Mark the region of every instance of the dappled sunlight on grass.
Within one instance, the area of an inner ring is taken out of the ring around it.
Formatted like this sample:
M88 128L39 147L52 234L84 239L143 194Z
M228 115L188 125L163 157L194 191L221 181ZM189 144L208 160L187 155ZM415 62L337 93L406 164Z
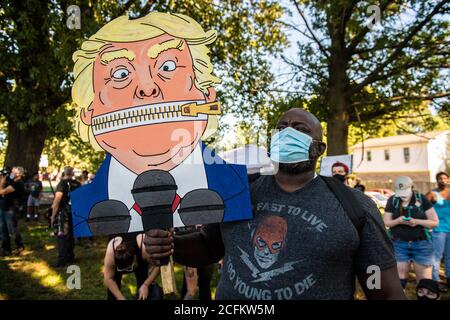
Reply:
M47 251L49 251L54 249L57 247L54 245L46 245L48 244L44 245L44 249Z
M137 287L134 285L130 284L126 287L128 287L128 289L133 296L136 295L137 291Z
M35 251L31 250L24 249L24 250L20 252L20 256L27 256L31 254L33 254L33 252Z
M30 277L39 281L42 286L51 288L62 293L69 292L62 277L52 269L48 267L46 263L42 261L37 262L21 261L9 263L10 268L15 271L19 271L29 275Z

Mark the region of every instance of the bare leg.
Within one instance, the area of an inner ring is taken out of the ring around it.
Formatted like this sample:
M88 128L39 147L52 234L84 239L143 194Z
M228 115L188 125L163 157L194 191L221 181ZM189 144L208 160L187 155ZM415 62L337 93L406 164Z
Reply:
M400 279L408 279L409 271L409 263L407 262L397 262L397 267Z
M416 263L415 261L414 263L414 267L416 275L416 280L417 284L421 279L432 279L432 266L428 266Z

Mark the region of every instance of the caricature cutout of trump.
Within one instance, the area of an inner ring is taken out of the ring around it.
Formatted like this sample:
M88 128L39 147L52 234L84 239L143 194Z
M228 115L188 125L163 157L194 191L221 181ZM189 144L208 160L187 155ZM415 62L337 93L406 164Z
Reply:
M221 81L212 74L213 69L207 46L216 40L216 31L204 31L200 25L189 17L179 14L153 12L143 17L131 19L125 16L112 20L82 44L81 49L74 53L74 82L71 95L79 111L76 128L82 139L90 142L95 149L106 151L107 155L93 182L78 189L71 194L74 235L79 237L100 234L112 234L141 231L150 229L251 219L251 206L245 166L227 164L201 141L217 129L217 117L221 111L213 86Z

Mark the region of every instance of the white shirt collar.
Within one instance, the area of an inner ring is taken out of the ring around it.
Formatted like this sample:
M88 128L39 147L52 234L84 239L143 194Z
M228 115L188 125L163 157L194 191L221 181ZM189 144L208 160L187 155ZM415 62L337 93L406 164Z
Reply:
M191 154L180 164L176 167L169 171L174 178L178 187L177 191L178 195L182 197L188 192L195 189L204 188L208 187L204 165L203 161L201 143L198 143ZM111 158L108 175L108 193L109 199L119 200L125 204L130 210L135 202L131 193L132 188L137 175L123 165L113 157Z

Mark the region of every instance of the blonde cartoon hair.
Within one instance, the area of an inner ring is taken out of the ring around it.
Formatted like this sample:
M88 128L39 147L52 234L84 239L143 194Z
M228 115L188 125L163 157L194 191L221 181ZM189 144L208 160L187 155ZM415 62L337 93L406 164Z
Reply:
M126 16L118 17L107 24L88 39L82 43L81 49L76 51L72 56L74 63L74 81L72 89L72 98L78 111L75 123L76 129L83 141L88 141L97 150L102 150L95 140L91 126L84 123L81 118L81 114L86 111L94 99L93 74L93 68L95 59L104 46L112 42L127 42L147 40L164 34L168 34L186 41L192 56L195 76L194 86L205 94L208 95L208 88L220 83L220 79L212 75L213 67L208 55L210 51L206 46L216 41L217 35L214 30L205 31L196 21L189 17L181 14L153 12L141 18L131 20ZM209 116L207 127L202 138L205 139L215 131L218 121L216 116Z

